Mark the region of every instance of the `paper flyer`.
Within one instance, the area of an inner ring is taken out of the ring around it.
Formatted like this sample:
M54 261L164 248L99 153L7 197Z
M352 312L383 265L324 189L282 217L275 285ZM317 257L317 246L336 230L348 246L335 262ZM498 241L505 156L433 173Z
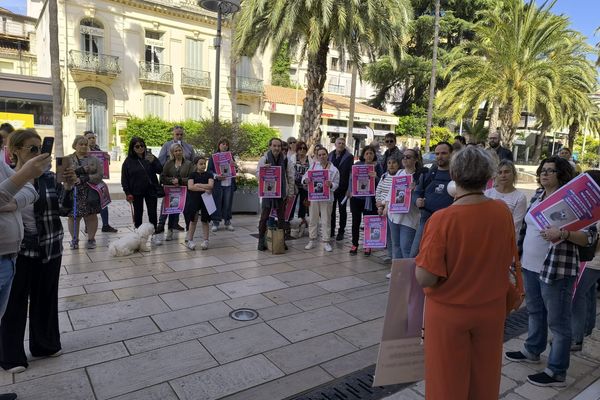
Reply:
M209 215L212 215L215 211L216 213L216 206L212 193L203 192L201 196L205 206Z
M367 197L375 195L375 177L368 176L370 175L368 174L374 172L374 165L352 165L352 197Z
M264 198L282 198L282 170L281 166L262 166L259 170L259 197Z
M363 217L364 235L364 241L363 246L366 248L386 248L387 230L387 217L375 215L367 215Z
M187 194L187 186L172 186L164 185L165 196L163 200L162 214L177 214L182 213L185 207L186 200Z
M227 177L236 177L236 172L235 165L232 154L231 152L220 152L212 155L212 159L215 167L215 173L218 175L223 175Z
M93 184L88 182L88 186L92 189L96 191L99 195L101 208L103 209L108 206L108 204L112 202L111 201L109 190L107 185L103 182L101 182L97 184Z
M98 159L103 167L103 179L109 179L110 177L110 170L109 166L110 160L110 156L108 153L100 151L90 151L88 154L93 157Z
M528 212L531 217L532 217L539 229L545 229L549 227L561 228L570 231L577 231L583 229L600 220L600 188L588 174L581 174L557 190Z
M423 379L425 372L424 347L421 340L423 323L425 296L423 290L416 280L415 275L415 259L398 259L393 261L390 280L388 300L383 325L383 330L376 367L373 386L381 386L419 381Z
M308 201L329 201L331 197L331 191L329 186L324 183L329 180L329 170L310 170L307 172L308 176Z
M389 195L389 201L388 212L394 214L408 213L411 205L411 196L412 192L410 188L412 181L412 175L402 175L393 177Z
M286 204L284 212L284 217L285 221L289 221L293 211L294 210L296 195L294 195L286 199ZM270 217L277 219L277 209L273 208L272 207Z

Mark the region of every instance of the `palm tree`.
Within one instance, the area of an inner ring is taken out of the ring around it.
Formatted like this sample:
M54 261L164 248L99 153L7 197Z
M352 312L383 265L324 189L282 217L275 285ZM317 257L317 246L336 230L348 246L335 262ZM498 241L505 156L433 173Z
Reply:
M55 145L54 145L56 156L63 156L64 152L63 143L63 123L62 119L63 109L63 100L62 87L61 72L59 56L58 26L58 9L57 0L49 0L48 5L49 17L50 21L49 26L50 65L51 67L53 103L53 122L55 134Z
M549 12L554 2L545 2L539 7L531 0L525 5L522 0L506 0L493 9L485 11L482 19L475 27L476 38L472 42L464 43L455 50L467 54L450 65L445 73L451 74L451 82L441 94L438 105L450 115L460 117L479 108L481 104L487 101L498 107L501 124L502 139L506 146L511 146L516 132L516 126L520 119L522 110L534 110L538 99L552 99L560 79L560 66L553 56L570 44L574 33L568 29L569 23L567 17L554 15Z
M412 11L409 0L331 0L325 1L303 0L244 0L236 33L236 39L239 49L247 54L255 53L259 48L263 51L269 45L273 45L275 55L285 42L289 43L291 54L299 54L308 61L306 94L303 104L300 136L312 142L319 141L321 136L320 125L323 97L323 90L327 77L327 58L330 47L337 48L361 73L362 69L362 56L367 55L373 56L388 53L392 60L400 60L405 36Z

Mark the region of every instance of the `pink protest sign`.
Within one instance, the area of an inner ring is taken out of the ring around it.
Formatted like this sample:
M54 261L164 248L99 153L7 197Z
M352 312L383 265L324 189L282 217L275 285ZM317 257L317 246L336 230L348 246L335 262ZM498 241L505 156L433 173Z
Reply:
M363 217L364 232L364 248L386 248L387 228L387 218L384 216L372 215L368 215Z
M259 170L259 197L264 198L282 198L282 170L281 166L262 166Z
M326 183L329 179L329 170L310 170L306 173L308 174L308 197L309 201L329 201L331 196L330 187Z
M109 167L110 157L108 153L100 151L91 151L90 150L89 155L99 160L103 168L103 179L109 179L110 177L110 169Z
M163 207L162 214L178 214L182 213L185 207L186 200L187 194L187 186L168 186L164 185L165 196L163 199Z
M410 188L412 181L412 175L402 175L400 176L396 176L392 178L392 185L389 194L389 201L388 212L394 214L408 213L410 208L411 200L411 194L412 192Z
M212 159L215 167L215 171L217 175L223 175L227 177L236 177L236 170L234 161L231 152L220 152L212 155Z
M367 197L375 195L375 178L368 175L374 172L374 165L366 165L352 165L352 197Z

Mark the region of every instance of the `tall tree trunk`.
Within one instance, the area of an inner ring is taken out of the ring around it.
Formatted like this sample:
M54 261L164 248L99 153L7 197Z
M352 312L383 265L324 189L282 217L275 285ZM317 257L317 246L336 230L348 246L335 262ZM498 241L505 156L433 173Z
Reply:
M433 122L433 112L435 97L435 91L437 72L437 59L440 23L440 0L435 0L435 13L433 51L432 62L431 81L430 81L427 117L426 134L425 151L429 153L430 149L431 133Z
M495 133L498 127L499 116L500 110L500 106L498 101L493 101L491 111L489 119L488 133Z
M64 155L63 140L63 122L62 118L63 110L63 100L61 72L59 53L58 26L58 9L57 0L49 0L48 4L49 16L49 42L52 92L53 100L53 121L55 136L54 148L56 156L61 157Z
M504 106L500 108L500 119L502 124L500 132L501 132L501 142L504 147L508 148L512 148L512 144L516 130L514 125L513 114L514 105L511 100L509 103Z
M303 102L301 126L300 127L300 136L310 145L320 142L322 133L320 127L323 99L323 90L327 77L327 56L329 48L329 37L325 37L322 41L319 49L317 53L308 57L307 73L306 77L307 81L306 96Z
M568 146L572 153L573 152L573 148L576 137L578 134L580 130L580 124L578 120L573 120L573 122L569 125L568 140Z
M532 160L534 164L538 164L540 162L543 146L545 135L549 128L545 125L540 126L540 133L536 135L536 138L534 148L534 152L532 158Z
M230 64L230 77L231 93L230 97L231 105L231 117L232 125L235 131L239 126L239 122L237 110L237 64L239 60L237 56L236 41L234 40L235 36L236 22L237 24L236 14L234 14L230 22L231 33Z

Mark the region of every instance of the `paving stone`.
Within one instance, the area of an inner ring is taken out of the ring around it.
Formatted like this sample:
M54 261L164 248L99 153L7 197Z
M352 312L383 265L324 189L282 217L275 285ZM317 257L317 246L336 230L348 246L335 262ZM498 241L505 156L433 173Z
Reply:
M383 318L378 318L380 319L373 320L336 331L336 334L340 336L357 347L362 348L368 347L380 343L383 330Z
M303 371L283 377L253 388L224 398L223 400L247 400L254 399L283 400L321 385L333 379L329 374L319 367L313 367Z
M299 300L318 296L330 293L329 292L313 284L308 284L306 285L298 286L275 291L266 293L264 295L271 300L278 304L293 302Z
M293 271L295 270L295 268L286 263L279 263L275 264L253 268L246 268L235 272L241 276L245 279L249 279L259 277L286 272Z
M93 261L88 257L86 253L67 253L68 248L68 244L66 244L66 249L63 250L63 254L61 262L64 266L83 264L89 264Z
M107 282L87 285L84 285L86 292L90 293L106 291L117 289L130 287L142 285L151 283L155 283L157 281L151 276L147 276L143 277L133 278L127 279Z
M329 263L324 262L323 258L317 256L316 257L314 253L310 254L306 254L302 257L288 262L288 264L295 268L302 269L312 269L312 267L317 267L322 265L326 265ZM317 246L321 245L317 242Z
M333 265L328 265L320 267L311 268L312 271L326 278L330 279L347 276L351 276L356 275L356 271L344 267L343 264L335 264Z
M518 385L515 381L503 375L502 374L501 379L499 393L501 395L514 388Z
M329 280L321 282L317 282L316 285L331 292L337 292L349 289L368 285L369 283L356 277L350 276L348 277L342 277Z
M59 325L59 330L61 334L64 333L68 332L73 331L73 327L72 326L68 315L67 312L60 312L58 313ZM28 333L28 327L26 330L26 336Z
M110 344L64 354L59 357L49 357L30 361L30 365L28 369L21 373L15 375L15 381L20 382L27 381L44 376L51 375L92 365L128 356L129 354L123 343L112 343Z
M171 293L164 294L160 296L169 306L173 310L191 307L229 299L229 297L214 287L204 287L200 288Z
M266 258L270 257L269 256L260 252L254 251L239 252L231 254L221 254L218 258L224 262L222 263L236 263L251 260L256 260Z
M376 363L379 349L378 344L346 355L321 364L321 367L334 377L339 378L372 365Z
M503 400L529 400L515 393L510 393L505 396L500 398Z
M267 321L302 312L302 310L294 305L290 303L283 304L269 307L258 310L260 316L263 320Z
M215 319L225 317L233 310L223 302L216 302L210 304L169 312L156 315L153 315L152 318L161 330L169 330L184 326L190 325Z
M59 282L59 288L65 288L85 285L95 283L108 282L108 278L106 276L103 271L95 271L95 272L61 275Z
M344 267L354 270L357 273L362 273L375 271L384 269L387 270L389 269L389 266L381 264L371 261L360 260L355 258L355 259L348 261L343 262Z
M114 290L114 292L120 300L129 300L163 294L173 292L178 292L186 289L185 285L175 279L174 281L169 281L154 283Z
M287 374L299 371L347 354L356 351L355 347L335 334L327 334L266 352L265 355L278 367Z
M283 373L262 355L258 355L237 361L215 368L171 381L171 385L181 400L214 400L261 384L283 376Z
M250 321L236 321L228 316L221 318L210 320L210 324L220 332L224 332L240 328L251 325L262 323L265 321L260 317Z
M220 290L232 298L236 298L271 291L284 288L288 286L276 279L270 276L266 277L263 277L247 279L239 282L234 282L217 285Z
M307 284L325 280L326 278L312 271L308 270L298 270L272 275L277 279L289 286L295 286Z
M88 373L98 399L101 400L137 390L209 368L216 366L217 364L204 348L195 340L171 346L89 367Z
M88 255L92 262L109 261L111 261L115 258L107 251L99 251L94 253L88 252ZM120 259L140 259L144 256L140 253L133 253L133 254L126 256L121 256Z
M62 288L58 290L58 298L62 298L72 296L84 294L86 293L85 289L81 286L76 286L74 287Z
M205 275L214 274L217 272L211 267L207 267L208 268L186 270L182 271L173 272L165 273L154 275L154 278L160 281L167 281L187 278L200 276Z
M42 400L49 399L72 400L95 399L94 394L86 373L84 369L76 370L49 376L29 381L2 387L2 393L14 392L18 394L18 400Z
M167 261L166 263L169 267L175 271L180 271L192 269L198 269L220 265L224 264L223 261L213 256L208 256L206 257L199 257L187 259L176 261Z
M58 299L58 311L66 311L99 305L118 302L118 299L112 291L105 291L107 292L102 292L69 296Z
M157 264L152 264L137 266L133 266L115 269L106 270L105 272L108 277L111 281L135 278L145 276L155 275L165 273L173 272L173 270L163 263L155 263Z
M240 269L255 268L260 266L260 264L256 261L243 261L243 262L228 264L221 265L213 267L213 269L217 272L224 272L242 270Z
M408 388L394 394L390 396L384 398L384 400L423 400L424 398L423 396Z
M224 273L209 274L195 277L179 279L186 287L191 289L196 288L215 285L223 283L238 281L243 280L240 276L233 272L222 272Z
M516 381L522 383L527 381L527 376L538 372L543 369L542 364L528 364L515 362L511 362L503 367L502 372L503 375Z
M355 276L370 283L378 283L387 282L387 280L386 276L389 272L388 268L381 270L363 273L356 275Z
M547 400L553 397L558 394L558 391L552 388L535 386L530 383L525 383L515 389L515 393L529 400Z
M270 258L268 258L260 259L256 260L259 265L265 266L274 264L283 263L290 261L292 261L292 259L286 256L281 255L277 255Z
M146 265L151 264L171 262L179 260L187 260L191 259L191 252L182 252L167 254L156 254L152 251L150 252L148 257L142 257L132 258L131 261L136 265Z
M350 300L345 297L337 293L332 293L324 295L308 298L296 301L293 304L297 306L306 311L331 305L347 301Z
M230 307L234 309L245 308L259 309L268 307L276 305L276 304L261 294L257 294L255 295L245 296L225 301Z
M63 265L66 265L66 269L69 274L73 274L90 272L97 271L109 271L112 269L119 269L129 267L134 265L131 259L112 259L107 261L93 262L89 261L86 263L80 263L74 262L68 264L64 262L64 256L63 258Z
M172 389L167 383L164 383L159 385L154 386L137 391L113 398L111 400L179 400L175 393Z
M364 297L371 296L377 294L386 293L387 295L389 288L389 282L387 279L386 282L378 283L346 290L339 292L341 294L350 299L358 299Z
M289 340L295 343L299 341L360 323L357 319L333 306L330 306L277 319L268 322L270 325Z
M146 298L120 302L113 304L102 305L69 311L69 315L74 329L80 329L142 317L163 312L169 311L168 307L159 297L150 297Z
M62 348L65 353L90 348L97 346L121 341L158 332L159 330L149 317L144 317L91 328L83 329L66 333L61 335L61 340Z
M189 341L217 333L217 330L212 327L209 323L204 322L171 330L161 332L139 337L124 341L125 344L131 354L136 354L175 344Z
M336 304L337 307L345 311L355 317L363 321L373 320L384 316L387 303L387 293L385 294L380 294L362 298L342 303Z

